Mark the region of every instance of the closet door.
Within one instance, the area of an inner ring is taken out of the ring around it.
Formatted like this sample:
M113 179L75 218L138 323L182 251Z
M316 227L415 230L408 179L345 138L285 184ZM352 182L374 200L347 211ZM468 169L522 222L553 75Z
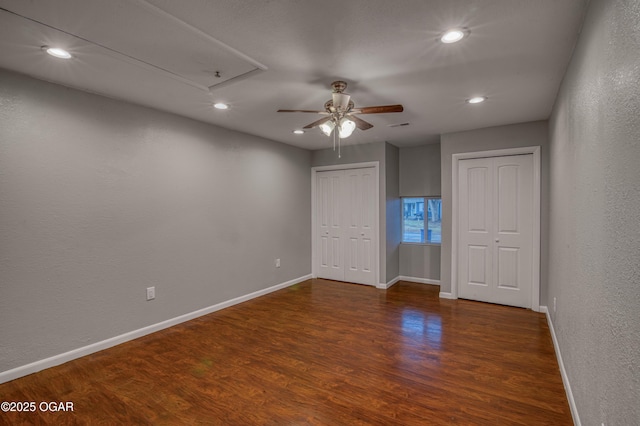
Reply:
M318 270L318 277L335 280L344 280L344 251L343 226L344 210L343 201L344 197L343 190L344 171L327 171L317 173L316 196L317 216L317 227L318 257L319 261Z
M318 277L364 284L376 285L377 251L375 242L376 234L376 214L375 193L377 189L373 167L357 169L317 172L316 177L316 236L318 267Z
M345 245L345 281L358 283L375 285L375 256L374 243L375 215L374 190L375 186L373 169L351 169L345 171L346 198Z
M458 272L460 297L469 299L529 308L531 304L533 255L533 214L540 214L533 211L533 155L516 155L512 156L461 160L459 164L459 210L458 225L459 235Z

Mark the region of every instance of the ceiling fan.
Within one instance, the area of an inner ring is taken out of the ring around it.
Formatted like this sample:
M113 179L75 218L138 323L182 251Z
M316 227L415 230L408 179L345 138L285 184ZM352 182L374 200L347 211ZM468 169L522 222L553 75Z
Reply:
M324 103L324 111L306 110L285 110L281 109L277 112L293 112L312 113L324 115L326 116L303 127L305 129L310 129L318 126L326 136L334 135L334 151L336 146L336 139L340 157L340 139L349 137L353 132L357 128L364 131L374 126L354 114L372 114L402 112L404 107L399 104L395 105L373 106L356 108L349 94L344 93L348 83L342 81L334 81L331 85L333 98Z

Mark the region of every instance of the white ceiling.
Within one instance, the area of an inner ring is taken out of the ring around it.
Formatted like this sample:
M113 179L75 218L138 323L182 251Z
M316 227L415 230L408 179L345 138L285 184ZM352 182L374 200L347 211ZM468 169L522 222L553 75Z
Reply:
M321 117L312 114L275 112L279 109L320 109L330 97L330 82L339 79L345 80L356 107L403 103L405 112L361 116L376 126L368 131L355 131L346 144L387 141L399 147L434 142L444 133L548 118L580 28L586 0L214 0L0 0L0 67L16 71L61 84L125 100L308 149L326 148L331 141L316 128L297 136L291 132ZM471 36L456 44L441 44L436 37L450 27L468 27ZM75 58L65 61L44 54L41 45L59 45L71 51ZM475 95L489 96L487 103L468 105L464 100ZM225 111L212 109L212 102L225 101L232 107ZM388 126L407 122L411 125L393 128Z

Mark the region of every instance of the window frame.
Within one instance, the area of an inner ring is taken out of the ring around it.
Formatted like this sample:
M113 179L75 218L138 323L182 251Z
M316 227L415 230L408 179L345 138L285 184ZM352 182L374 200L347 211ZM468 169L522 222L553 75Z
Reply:
M404 241L405 230L404 199L423 199L424 210L423 215L423 228L426 234L428 231L428 200L438 199L442 204L442 197L437 195L430 196L400 196L401 232L401 244L413 245L428 246L441 246L443 241L437 242L432 242L426 241L420 242Z

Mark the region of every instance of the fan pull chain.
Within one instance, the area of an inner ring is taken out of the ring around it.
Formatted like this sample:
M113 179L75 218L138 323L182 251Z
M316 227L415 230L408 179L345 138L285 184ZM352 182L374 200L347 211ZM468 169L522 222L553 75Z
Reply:
M333 135L333 149L335 152L336 148L336 138L337 132L334 128Z

